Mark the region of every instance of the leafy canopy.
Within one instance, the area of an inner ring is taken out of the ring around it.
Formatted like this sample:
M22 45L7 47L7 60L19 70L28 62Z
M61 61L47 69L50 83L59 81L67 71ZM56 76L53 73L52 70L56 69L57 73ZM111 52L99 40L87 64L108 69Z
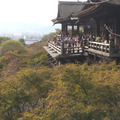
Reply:
M12 51L17 51L19 53L24 53L25 52L25 48L24 47L19 41L13 40L8 40L2 43L0 49L0 51L3 55L5 52Z

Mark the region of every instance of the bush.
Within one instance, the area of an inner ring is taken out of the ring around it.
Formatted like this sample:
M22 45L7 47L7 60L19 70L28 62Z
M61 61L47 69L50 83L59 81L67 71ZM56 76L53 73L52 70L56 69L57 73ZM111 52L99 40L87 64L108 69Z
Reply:
M8 40L2 43L0 48L1 54L4 54L5 52L12 51L17 51L20 55L20 53L24 53L25 52L25 48L24 47L19 41L13 40Z

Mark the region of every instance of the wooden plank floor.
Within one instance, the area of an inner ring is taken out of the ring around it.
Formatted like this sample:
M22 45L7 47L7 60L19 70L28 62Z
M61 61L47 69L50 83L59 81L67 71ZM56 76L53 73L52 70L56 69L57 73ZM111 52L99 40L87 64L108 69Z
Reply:
M59 58L60 56L60 54L56 52L51 48L50 48L47 46L43 46L43 47L52 57L53 58Z

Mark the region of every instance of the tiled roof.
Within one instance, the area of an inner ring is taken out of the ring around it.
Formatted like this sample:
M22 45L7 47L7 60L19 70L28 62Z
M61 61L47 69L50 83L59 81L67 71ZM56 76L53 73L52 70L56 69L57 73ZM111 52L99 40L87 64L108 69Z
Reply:
M120 0L109 0L107 3L118 5L120 5ZM106 0L102 0L100 1L104 1Z
M84 4L83 2L77 2L63 1L59 1L58 7L58 11L57 18L52 20L54 22L57 20L63 20L69 18L71 16L73 16L71 15L79 11L83 8Z
M90 0L90 1L95 2L104 2L117 5L120 5L120 0ZM89 0L87 1L89 2Z
M78 16L85 15L89 14L91 11L95 11L95 9L96 9L100 6L105 4L105 5L109 4L108 5L120 6L120 0L97 0L98 4L88 4L89 2L89 0L88 1L86 5L85 5L81 11L75 13L74 16ZM91 0L93 2L97 2L95 0Z

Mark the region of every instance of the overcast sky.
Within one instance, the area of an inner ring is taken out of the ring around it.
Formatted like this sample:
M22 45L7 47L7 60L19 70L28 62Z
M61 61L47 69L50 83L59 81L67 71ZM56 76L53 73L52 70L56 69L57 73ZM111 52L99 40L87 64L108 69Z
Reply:
M52 25L51 19L52 19L56 18L57 14L58 4L58 0L0 0L0 23L11 22L20 22L35 23L43 25ZM76 0L59 0L62 1L78 1ZM83 1L87 1L85 0L80 0Z

